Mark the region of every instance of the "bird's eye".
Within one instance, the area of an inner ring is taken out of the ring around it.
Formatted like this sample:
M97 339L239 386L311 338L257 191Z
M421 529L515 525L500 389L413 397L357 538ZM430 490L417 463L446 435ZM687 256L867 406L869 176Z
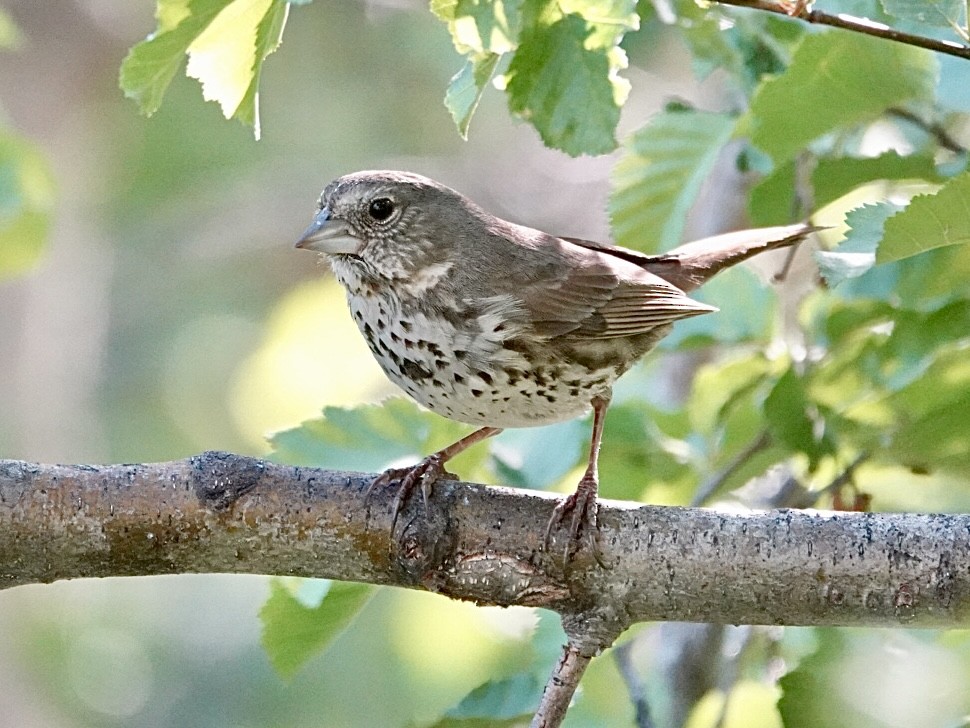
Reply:
M371 202L368 208L368 213L370 217L379 222L387 220L392 214L394 210L394 204L392 200L383 197L375 199Z

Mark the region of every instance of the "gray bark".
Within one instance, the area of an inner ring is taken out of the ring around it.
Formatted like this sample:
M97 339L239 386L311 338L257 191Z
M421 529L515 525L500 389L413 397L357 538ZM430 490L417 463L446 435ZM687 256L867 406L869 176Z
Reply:
M785 510L740 514L690 508L660 507L603 501L599 509L600 547L605 569L583 548L564 564L562 533L556 534L547 553L541 539L555 502L551 495L451 481L436 483L426 509L420 497L410 498L391 536L390 488L364 494L373 476L283 465L222 453L206 453L186 460L154 464L91 466L0 461L0 588L62 579L202 572L281 574L331 578L423 589L484 604L541 606L561 612L574 644L585 654L594 654L634 621L657 620L755 624L944 627L966 626L970 607L970 515L827 513Z

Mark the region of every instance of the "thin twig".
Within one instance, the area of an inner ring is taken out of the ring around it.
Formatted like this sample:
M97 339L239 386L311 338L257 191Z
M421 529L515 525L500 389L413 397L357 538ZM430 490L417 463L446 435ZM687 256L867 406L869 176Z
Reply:
M591 656L583 654L579 648L570 642L563 647L563 652L545 687L539 707L531 723L531 728L558 728L564 719L571 700L577 688L581 678L591 659Z
M753 457L771 444L771 437L769 431L765 430L760 433L758 437L739 453L721 470L714 474L699 487L691 502L692 508L701 506L720 489L727 480L732 476Z
M803 6L799 3L781 3L774 0L716 0L719 4L750 8L797 18L809 23L831 26L918 47L970 60L970 47L952 41L940 40L899 31L882 24L867 19L857 18L844 14L834 15L810 9L807 4Z
M632 662L631 653L635 641L631 640L613 649L613 656L619 672L625 683L635 710L634 724L638 728L655 728L655 724L651 717L648 699L646 693L646 687L637 672Z
M871 457L871 453L867 451L863 451L839 474L827 485L819 490L811 493L813 497L813 503L801 507L810 507L819 501L823 496L834 493L853 481L856 470Z
M892 107L887 110L888 114L907 121L922 129L935 138L938 144L943 148L958 154L962 154L968 152L967 148L954 139L942 125L926 121L914 113L899 107Z

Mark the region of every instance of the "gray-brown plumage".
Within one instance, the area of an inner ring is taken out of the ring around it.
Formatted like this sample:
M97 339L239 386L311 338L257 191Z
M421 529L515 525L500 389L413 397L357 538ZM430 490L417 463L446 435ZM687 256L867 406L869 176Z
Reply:
M319 200L319 212L296 246L328 254L335 275L346 290L350 310L376 359L390 379L425 407L446 417L481 427L476 432L409 469L388 471L375 483L401 482L395 510L418 484L424 492L444 471L444 463L459 452L504 428L543 425L574 418L593 408L594 424L589 466L575 493L558 505L545 536L571 510L570 533L574 542L584 524L595 526L598 448L613 382L665 335L677 320L717 310L685 295L722 269L763 251L802 241L814 228L798 225L746 231L694 242L657 257L585 240L557 237L494 217L457 192L427 178L406 172L372 171L343 176L326 187Z

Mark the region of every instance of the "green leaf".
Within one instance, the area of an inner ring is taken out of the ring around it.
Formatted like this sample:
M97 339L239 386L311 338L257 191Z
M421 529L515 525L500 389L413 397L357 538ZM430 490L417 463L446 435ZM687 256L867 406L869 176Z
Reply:
M616 147L615 130L629 84L615 74L625 66L625 57L619 47L607 48L593 44L597 29L577 14L568 14L549 24L537 23L522 32L519 44L505 77L510 111L533 123L545 145L559 149L572 156L607 153Z
M28 269L38 261L45 247L54 206L54 182L52 173L45 158L30 142L14 134L0 129L0 279L18 274Z
M819 251L814 254L822 276L830 286L835 286L848 279L858 277L869 271L876 262L876 253L886 220L899 211L900 207L888 202L873 205L865 205L849 212L846 216L846 222L849 227L845 241L832 251Z
M280 579L271 581L271 594L259 613L263 626L261 641L274 668L285 678L290 678L312 657L323 652L332 642L355 618L376 589L368 585L343 582L332 582L330 588L317 607L308 607L289 590Z
M253 126L258 139L257 87L263 61L278 45L288 9L286 0L158 0L156 11L158 26L156 32L132 48L121 67L120 84L126 96L134 99L144 114L151 115L159 108L164 94L187 53L189 59L186 73L202 82L204 99L218 101L226 118L234 116Z
M749 391L765 380L771 369L771 363L762 352L755 352L731 360L709 364L701 367L696 374L687 406L691 424L697 432L711 433L723 423L726 414L731 405L740 395Z
M824 435L817 437L815 433L817 416L811 413L803 381L795 372L793 368L789 368L776 383L764 402L764 414L769 430L778 441L785 444L795 452L801 452L808 456L810 469L814 470L822 456L833 453L834 449Z
M623 155L614 167L609 209L614 236L618 244L648 252L673 246L680 242L687 213L723 147L730 138L736 121L727 115L693 111L667 111L657 115L625 142Z
M966 417L970 409L970 361L966 346L958 346L941 355L923 372L922 376L890 396L885 402L896 414L898 427L893 437L892 446L886 450L896 461L908 466L917 466L922 470L946 469L954 471L965 477L970 476L970 418Z
M150 116L158 109L165 92L182 63L189 46L223 9L235 0L157 0L156 15L159 22L156 32L132 48L121 65L120 85L126 96L136 101L141 112Z
M967 0L879 0L886 13L896 18L934 27L961 28L966 34L967 22Z
M964 245L970 242L970 173L964 173L946 183L937 193L916 196L906 208L886 221L883 240L876 254L877 263L884 263L909 257L935 248L953 245Z
M845 693L843 687L846 673L843 661L851 651L851 645L841 630L833 629L815 629L814 633L818 638L818 650L801 661L796 669L789 672L778 681L782 694L778 701L778 709L786 728L815 728L833 725L856 726L873 726L874 722L869 716L861 714L853 705L842 697Z
M480 101L485 89L494 73L501 56L492 53L471 56L463 67L451 80L447 89L444 102L452 117L462 138L467 139L471 119Z
M498 720L520 719L530 717L537 706L543 690L544 682L536 673L531 671L517 674L507 679L488 682L474 689L455 707L445 713L448 718L468 719L472 718Z
M460 0L455 3L441 4L432 2L432 12L448 22L453 41L459 52L479 54L488 53L503 54L513 50L517 44L522 25L521 8L523 0Z
M282 0L273 0L269 9L259 22L256 29L255 52L251 80L241 101L235 111L236 118L253 128L255 139L259 139L261 135L258 104L258 89L264 60L280 46L290 4Z
M910 180L917 179L938 182L943 181L936 169L932 154L901 155L893 150L872 158L824 157L819 159L811 176L814 204L816 209L820 209L862 185L879 180ZM752 189L748 206L752 224L762 226L785 224L791 220L795 205L795 162L789 161L777 169Z
M407 458L416 459L452 442L468 432L468 428L422 409L408 399L396 398L387 400L378 405L359 406L353 409L326 407L322 417L306 421L298 427L275 434L270 440L274 459L288 463L350 470L371 471L387 467L391 462ZM484 460L484 449L473 448L460 457L472 456Z
M507 88L510 110L531 121L536 127L546 145L559 148L573 156L585 153L606 153L615 147L614 131L619 119L619 106L614 100L612 87L609 81L609 63L604 51L586 49L585 41L589 33L586 23L578 16L568 16L549 26L534 29L525 36L510 65L507 77Z
M753 143L773 157L779 163L794 157L810 142L824 134L875 119L889 107L914 99L931 99L935 88L938 65L929 51L856 34L829 31L806 36L796 51L787 72L761 83L752 100L749 118Z

